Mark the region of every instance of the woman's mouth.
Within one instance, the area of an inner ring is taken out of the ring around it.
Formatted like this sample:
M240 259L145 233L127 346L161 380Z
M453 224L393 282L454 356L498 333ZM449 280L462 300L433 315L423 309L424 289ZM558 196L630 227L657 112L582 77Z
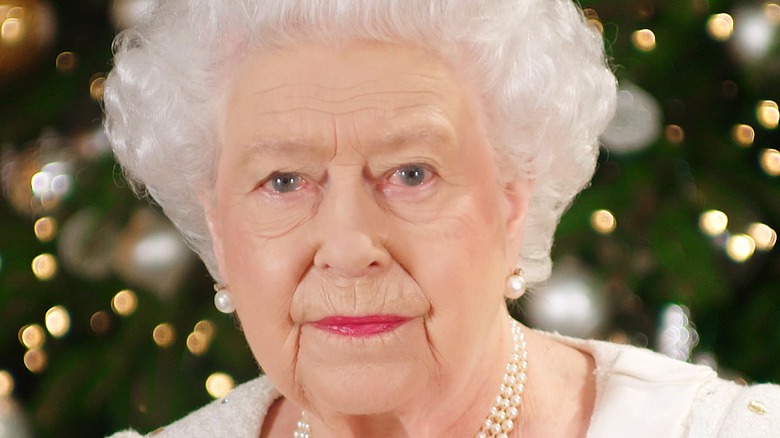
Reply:
M338 335L350 337L368 337L391 331L408 321L410 318L394 315L369 315L356 317L350 316L332 316L321 319L311 324L317 328Z

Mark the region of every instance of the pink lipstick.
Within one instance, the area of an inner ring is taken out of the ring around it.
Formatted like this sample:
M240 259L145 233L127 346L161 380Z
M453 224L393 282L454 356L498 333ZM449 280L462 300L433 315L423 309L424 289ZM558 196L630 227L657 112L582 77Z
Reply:
M338 316L326 317L311 324L322 330L335 334L350 337L367 337L391 331L408 321L409 318L393 315L371 315L367 316L356 317L346 316Z

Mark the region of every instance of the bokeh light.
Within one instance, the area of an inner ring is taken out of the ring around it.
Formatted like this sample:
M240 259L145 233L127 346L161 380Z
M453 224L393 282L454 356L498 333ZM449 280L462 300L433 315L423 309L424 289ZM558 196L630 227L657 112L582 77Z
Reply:
M645 52L653 51L656 47L656 37L653 31L649 29L642 29L635 31L632 35L632 42L635 47L639 50Z
M751 236L743 234L736 234L729 237L726 246L727 255L736 262L743 263L752 257L756 249L756 244Z
M603 209L593 212L590 219L591 225L595 231L601 234L610 234L616 229L617 223L615 216L611 211Z
M209 345L209 340L206 335L201 332L194 331L188 335L186 342L187 349L194 355L200 355L204 354L208 351Z
M106 79L105 74L100 73L95 75L94 75L90 82L89 92L92 99L95 100L102 100L103 98L105 81Z
M52 336L56 338L62 337L67 334L71 327L71 320L70 315L66 308L62 306L54 306L47 311L45 315L45 324L47 329Z
M583 10L583 12L585 17L588 24L592 25L599 33L604 34L604 27L598 15L597 11L591 8L587 8Z
M673 124L665 126L664 132L664 136L667 141L671 144L675 144L675 145L683 143L685 139L685 132L681 126Z
M734 19L730 14L723 13L713 15L708 19L707 26L707 32L712 38L718 41L726 41L732 36L734 29Z
M39 324L30 324L21 328L18 335L20 343L29 349L36 349L41 348L44 344L46 339L44 330Z
M194 332L202 333L207 339L211 340L216 332L216 326L212 321L208 320L200 320L194 327Z
M780 5L776 3L772 2L766 2L763 6L762 10L763 10L764 15L769 22L775 25L780 25Z
M755 139L755 132L753 128L749 125L745 124L738 124L733 127L731 132L732 138L738 145L744 147L748 147L752 145Z
M758 103L756 110L756 115L759 122L765 129L773 129L777 128L780 121L780 110L777 103L771 100L765 100Z
M759 159L761 167L768 175L773 176L780 176L780 151L773 149L763 149Z
M25 21L19 18L6 18L0 25L0 39L4 45L11 46L17 45L23 41L26 35L26 28ZM13 8L17 10L22 8Z
M132 290L126 289L117 293L113 298L111 302L111 308L116 314L121 316L126 317L134 313L137 308L138 302L136 294Z
M96 312L91 316L90 321L90 327L93 331L95 333L99 335L105 334L110 328L111 324L111 317L108 312L102 310Z
M31 263L32 271L37 278L42 281L46 281L51 279L56 275L58 268L57 260L52 254L42 254L35 257Z
M168 323L161 323L154 328L152 336L155 344L162 348L167 348L171 346L175 342L176 336L176 331L172 324Z
M701 231L710 236L716 236L720 235L726 231L729 222L728 217L724 212L717 210L710 210L705 212L700 216L699 223L699 227Z
M0 399L10 397L13 392L15 383L13 377L8 371L4 370L0 370Z
M32 175L30 182L31 188L34 196L42 201L58 200L67 196L72 192L73 186L72 167L70 163L59 161L54 161L44 165L39 172Z
M685 361L689 360L692 351L699 341L699 335L694 325L690 320L690 313L688 307L675 304L667 304L661 311L657 342L658 351L668 356L678 360Z
M209 395L214 398L221 398L227 395L234 389L235 385L234 379L228 374L221 372L215 372L208 377L205 384L206 389Z
M48 364L48 356L44 350L38 349L31 349L24 354L23 360L24 364L27 369L33 373L39 373L45 370Z
M748 227L747 234L754 239L757 250L768 251L774 247L777 241L777 232L766 224L760 223L753 223Z
M75 53L66 51L59 54L56 59L55 64L56 70L61 73L68 73L74 70L78 63L78 58Z
M49 217L42 217L37 220L34 225L34 231L36 236L40 242L48 242L54 239L56 235L58 227L56 219Z

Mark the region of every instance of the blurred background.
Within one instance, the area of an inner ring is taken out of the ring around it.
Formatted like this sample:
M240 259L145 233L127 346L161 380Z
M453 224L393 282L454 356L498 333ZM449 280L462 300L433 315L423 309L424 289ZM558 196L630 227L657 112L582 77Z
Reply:
M117 31L138 21L150 0L0 0L0 427L0 437L101 436L129 426L148 433L256 376L259 370L232 319L214 310L212 284L205 270L154 205L134 198L113 159L100 125L103 79L111 67L111 41ZM621 86L617 116L605 136L597 175L561 223L554 252L556 266L550 283L529 293L513 310L518 318L534 327L648 347L682 360L710 364L726 378L750 382L780 381L780 253L775 245L780 224L780 111L780 5L777 1L659 0L581 1L590 23L601 31Z

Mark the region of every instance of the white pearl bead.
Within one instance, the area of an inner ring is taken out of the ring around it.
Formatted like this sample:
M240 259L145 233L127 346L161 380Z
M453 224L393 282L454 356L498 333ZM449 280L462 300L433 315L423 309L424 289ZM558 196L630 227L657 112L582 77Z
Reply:
M519 298L523 295L526 290L526 283L522 276L515 274L508 276L506 286L507 290L506 292L506 296L511 299L515 299Z
M513 430L514 426L514 424L512 420L507 420L503 422L502 422L501 426L503 431L508 433L509 431Z
M222 289L222 290L217 291L214 297L214 302L215 306L220 312L228 314L234 312L234 306L233 306L230 294L226 290Z

